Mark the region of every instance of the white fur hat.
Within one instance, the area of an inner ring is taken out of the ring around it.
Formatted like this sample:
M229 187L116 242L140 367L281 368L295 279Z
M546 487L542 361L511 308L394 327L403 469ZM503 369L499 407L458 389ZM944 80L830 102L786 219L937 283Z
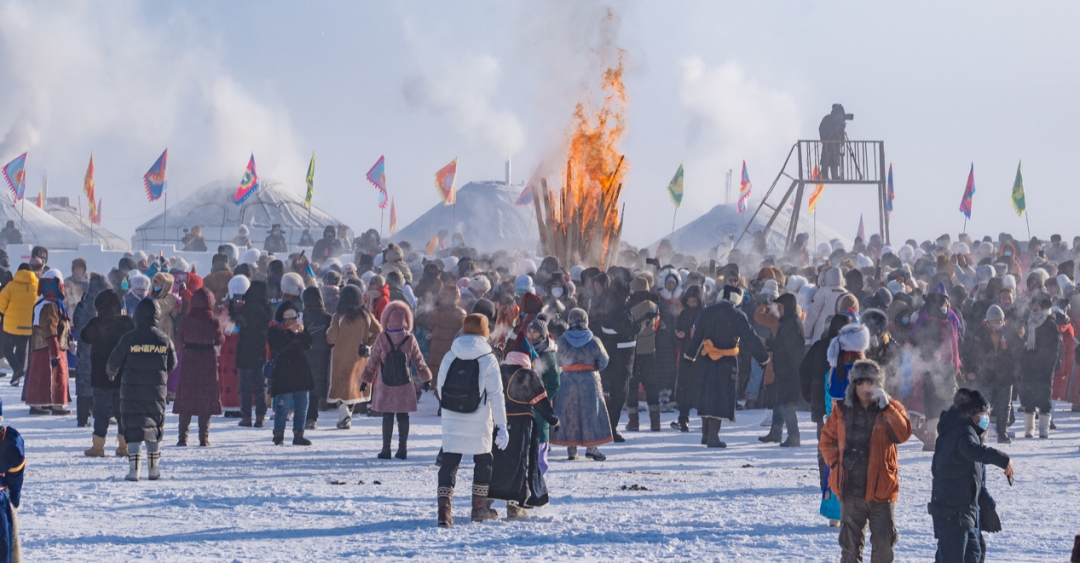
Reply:
M519 265L519 275L526 275L535 274L537 269L536 263L531 259L523 259Z
M856 268L860 269L873 267L874 263L871 259L860 253L856 258Z
M228 291L229 295L244 295L250 287L250 281L246 276L240 275L235 275L228 283Z
M802 287L807 284L807 279L800 275L793 275L788 277L785 286L786 291L790 293L799 293Z
M806 284L799 289L797 297L797 303L804 311L808 309L817 291L816 287L812 285Z
M1062 292L1065 292L1067 288L1072 288L1074 284L1067 276L1063 274L1059 274L1056 278L1057 284L1061 288Z
M773 279L769 279L764 281L762 288L758 294L762 296L767 296L771 299L776 299L779 295L779 290L777 282Z
M965 254L965 255L970 253L969 248L967 244L962 242L957 242L952 244L952 250L954 254Z
M1003 287L1011 289L1015 291L1017 286L1017 284L1015 276L1011 274L1006 274L1003 278L1002 283Z
M454 256L448 256L443 259L443 270L448 272L452 272L457 266L458 262L458 258Z
M838 359L841 351L860 352L864 352L868 349L870 341L870 333L866 327L857 323L853 323L844 326L839 333L830 343L827 353L828 362L833 367L837 366Z
M282 292L284 294L298 296L302 295L304 288L304 283L302 277L298 274L294 272L290 272L283 275L280 283Z
M914 259L914 249L909 245L905 244L899 248L897 256L905 263L911 263Z
M241 262L241 263L254 266L258 261L260 257L261 253L258 249L253 248L246 251Z

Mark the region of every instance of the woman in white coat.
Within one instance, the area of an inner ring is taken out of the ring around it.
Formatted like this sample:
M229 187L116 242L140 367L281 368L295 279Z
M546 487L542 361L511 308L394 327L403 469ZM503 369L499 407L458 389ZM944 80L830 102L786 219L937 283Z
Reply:
M441 420L442 428L442 451L438 482L438 526L453 526L451 502L456 482L456 474L463 455L472 454L475 466L474 470L471 518L473 522L497 518L497 512L489 508L487 500L493 460L492 450L493 434L497 432L494 442L497 447L505 449L509 441L501 377L498 363L487 340L489 334L488 319L482 315L472 314L465 317L461 336L457 337L440 364L437 383L438 396L443 403ZM480 400L475 412L458 412L454 410L460 403L469 403L468 397L464 398L460 384L464 381L471 382L471 374L479 372L477 387L465 389L464 395Z
M844 278L839 267L831 267L824 274L824 282L814 295L812 301L806 311L804 326L807 344L812 343L820 339L828 327L829 319L838 312L837 308L842 297L849 293L845 288Z

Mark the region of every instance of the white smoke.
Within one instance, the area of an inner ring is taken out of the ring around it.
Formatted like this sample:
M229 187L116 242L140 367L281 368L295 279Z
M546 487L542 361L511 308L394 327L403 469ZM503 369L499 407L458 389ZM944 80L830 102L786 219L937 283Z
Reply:
M81 176L90 152L108 144L113 160L98 155L98 174L124 168L124 177L139 178L166 146L170 149L170 178L178 171L197 185L226 173L239 176L250 152L254 152L264 175L279 170L299 177L306 163L285 110L259 100L229 73L211 38L205 37L197 22L189 21L180 10L137 3L7 2L0 9L0 68L4 68L4 80L0 81L0 116L14 116L12 122L0 117L0 161L30 150L30 166L48 168L58 176ZM133 215L135 202L116 201L114 208L132 205L123 215ZM102 185L105 199L115 193Z
M679 83L679 99L691 118L687 141L690 151L687 167L694 170L695 178L722 179L728 169L734 169L733 192L737 189L740 162L745 159L755 181L755 196L760 197L768 187L767 181L775 172L772 168L785 150L797 141L800 124L797 105L792 95L763 86L749 76L738 62L730 62L711 68L697 56L681 60L681 75ZM687 189L688 202L700 198L715 201L715 187L708 189Z

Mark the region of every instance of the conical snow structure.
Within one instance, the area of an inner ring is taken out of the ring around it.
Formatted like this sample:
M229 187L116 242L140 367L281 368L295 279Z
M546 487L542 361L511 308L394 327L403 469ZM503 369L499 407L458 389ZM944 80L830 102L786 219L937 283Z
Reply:
M91 221L86 217L80 214L79 210L71 206L68 197L51 197L47 199L45 209L47 213L86 238L88 243L101 245L103 250L129 250L130 242L124 238L112 232L105 229L100 225L91 225Z
M309 209L303 205L303 198L283 183L268 178L260 178L260 188L239 206L233 202L240 181L237 177L219 180L203 186L187 197L168 204L167 217L160 214L136 228L134 245L138 249L146 249L153 244L178 244L187 230L195 226L200 227L208 248L213 251L220 244L231 242L237 234L240 225L247 225L253 245L260 249L272 225L280 225L290 246L297 244L303 231L309 224ZM330 225L336 226L342 223L329 214L313 206L310 210L310 227L314 239L320 238L324 227Z
M455 209L440 202L407 226L401 229L388 239L395 242L409 241L415 249L423 249L431 237L444 231L448 239L451 233L461 232L467 246L474 247L483 253L498 250L535 250L538 242L538 235L534 210L531 205L514 205L523 186L509 186L503 181L469 182L457 191ZM456 227L452 229L456 218Z
M68 249L77 249L79 245L89 243L89 239L69 227L33 203L21 201L17 204L13 204L10 192L5 189L3 195L0 199L0 227L5 226L9 220L20 231L24 244L31 245L41 245L51 250Z
M710 250L720 247L721 255L731 248L734 241L738 238L751 214L750 212L738 213L736 204L720 204L692 222L677 230L670 236L662 237L670 240L675 251L700 257L708 256ZM816 229L816 238L813 218L802 215L797 232L808 234L811 248L818 242L827 242L835 239L843 242L846 248L851 248L853 241L819 222ZM766 242L768 253L777 254L784 252L785 233L790 221L790 211L785 208L767 233ZM753 240L753 235L765 228L768 217L766 213L759 213L738 245L741 250L750 250ZM650 246L655 249L660 241Z

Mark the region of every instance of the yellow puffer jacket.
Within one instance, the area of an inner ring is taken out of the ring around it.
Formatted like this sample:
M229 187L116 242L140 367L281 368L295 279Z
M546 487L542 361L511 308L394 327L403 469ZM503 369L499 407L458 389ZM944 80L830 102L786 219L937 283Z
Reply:
M37 297L38 280L35 274L29 270L21 270L16 272L12 281L8 283L0 293L0 314L4 314L3 329L8 334L29 336L32 332L33 312Z

